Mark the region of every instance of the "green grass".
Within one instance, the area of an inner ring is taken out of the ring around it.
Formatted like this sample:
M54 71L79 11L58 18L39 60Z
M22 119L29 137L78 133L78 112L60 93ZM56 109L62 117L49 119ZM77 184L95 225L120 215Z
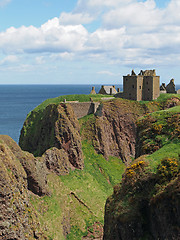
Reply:
M180 154L180 141L177 140L173 142L169 142L169 143L164 145L162 148L150 155L145 158L148 160L150 168L151 168L152 172L155 172L162 159L166 157L173 158L173 157L177 159Z
M164 102L173 97L176 97L180 99L180 94L160 94L160 96L156 99L158 100L154 100L160 102Z
M34 112L42 111L43 110L50 104L58 104L65 101L63 100L66 99L66 101L75 101L84 102L88 102L90 101L90 97L93 101L101 101L101 98L106 97L113 97L109 95L93 94L86 95L84 94L76 94L72 95L65 95L54 98L48 99L46 100L35 108L33 111ZM29 112L28 116L30 114Z
M83 141L82 145L83 149L85 167L84 165L84 171L80 170L71 171L69 175L63 176L57 176L51 173L48 177L49 187L53 195L44 197L39 200L34 196L31 201L36 209L38 210L40 219L44 226L47 226L50 239L64 239L63 234L63 230L61 223L66 218L70 217L71 231L67 238L73 240L78 240L87 234L87 228L92 226L95 222L99 222L103 224L104 218L104 208L107 197L113 192L113 186L121 181L122 175L125 169L125 166L119 158L110 157L109 161L105 160L103 156L96 153L91 145L87 141Z

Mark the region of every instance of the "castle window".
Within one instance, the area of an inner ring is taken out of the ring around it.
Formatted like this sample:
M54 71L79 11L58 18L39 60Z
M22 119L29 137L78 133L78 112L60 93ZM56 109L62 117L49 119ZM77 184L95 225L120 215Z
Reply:
M139 89L141 89L141 86L139 86Z
M148 89L148 93L150 91L149 87Z
M132 86L133 90L135 87L133 84Z
M148 81L146 83L148 86Z

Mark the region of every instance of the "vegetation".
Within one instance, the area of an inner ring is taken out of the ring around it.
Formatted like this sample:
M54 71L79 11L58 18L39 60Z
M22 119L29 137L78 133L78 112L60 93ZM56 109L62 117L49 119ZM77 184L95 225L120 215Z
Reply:
M156 151L160 149L164 146L168 144L171 144L180 140L180 106L176 106L167 110L163 110L151 113L140 119L137 122L138 129L139 135L138 137L139 153L144 154L151 154Z
M166 108L169 98L175 97L180 98L180 95L161 95L157 101L145 102L138 103L130 100L122 100L123 113L127 113L132 110L134 114L138 111L139 116L146 115L140 118L137 122L139 137L138 147L141 154L147 154L135 160L126 169L120 158L110 157L108 162L102 155L96 153L93 147L93 130L95 122L95 115L89 115L79 120L81 128L80 132L83 140L82 144L85 166L83 171L79 170L71 171L69 175L63 176L57 176L50 173L48 181L52 193L51 196L42 197L39 201L34 195L31 200L38 212L43 225L48 227L49 239L64 239L64 232L68 233L67 239L78 240L90 233L93 240L94 229L93 227L96 222L102 227L104 218L104 207L106 199L110 195L107 204L107 208L113 216L120 217L124 221L131 218L136 215L143 200L148 201L153 198L160 192L164 190L173 179L177 178L179 171L180 139L180 106L173 107L165 110L160 110ZM36 115L40 120L42 111L51 103L57 104L65 99L68 101L78 101L82 102L87 101L92 97L94 101L99 101L102 96L96 95L72 95L70 96L63 96L53 99L48 99L32 111L33 116L31 125L37 120ZM108 105L110 113L114 114L119 100L115 99ZM60 227L60 223L64 226Z
M108 98L109 97L113 97L109 95L95 94L91 94L87 95L83 94L76 94L72 95L65 95L54 98L48 99L46 100L35 108L33 111L33 112L37 112L42 111L50 104L58 104L65 101L63 100L66 99L66 101L74 101L85 102L89 102L90 100L90 99L95 102L100 101L104 97ZM30 111L29 115L31 113Z
M107 162L102 155L98 155L87 141L83 141L83 150L85 167L83 171L79 170L72 171L69 175L56 177L54 174L49 175L49 180L48 180L52 195L44 197L40 200L35 197L30 198L33 204L39 212L39 216L43 225L47 227L50 239L64 239L63 234L63 229L59 223L64 224L64 229L71 225L71 231L67 238L72 240L75 239L79 240L80 239L88 234L88 228L93 231L92 227L94 223L99 223L102 229L104 218L104 207L107 197L112 193L114 185L121 181L122 175L125 169L125 166L119 158L111 157Z

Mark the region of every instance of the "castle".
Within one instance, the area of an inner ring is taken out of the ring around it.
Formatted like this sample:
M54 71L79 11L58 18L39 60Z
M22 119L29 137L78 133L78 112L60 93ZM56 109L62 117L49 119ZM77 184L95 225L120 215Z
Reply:
M158 98L161 92L162 93L176 93L180 94L180 89L176 91L176 88L174 83L174 79L171 79L170 83L166 86L164 82L160 87L160 76L157 76L155 70L144 70L146 71L141 70L139 74L137 76L133 69L130 75L129 73L127 76L123 76L123 92L120 92L120 88L116 92L115 86L104 86L103 84L99 92L99 94L115 95L113 96L117 97L122 98L139 101L151 101ZM91 93L92 94L96 94L95 89L95 87L93 87Z
M160 77L158 76L156 76L156 74L155 70L148 70L142 71L142 69L138 75L135 74L134 70L132 70L131 75L129 73L127 76L123 76L123 93L120 93L119 96L120 97L127 99L135 100L139 101L143 100L146 101L150 101L159 97L160 93L159 84L160 86Z

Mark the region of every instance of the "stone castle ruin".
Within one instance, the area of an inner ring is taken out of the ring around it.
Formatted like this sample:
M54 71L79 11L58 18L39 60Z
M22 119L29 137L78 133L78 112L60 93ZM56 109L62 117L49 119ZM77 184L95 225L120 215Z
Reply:
M139 101L151 101L158 98L161 92L162 93L176 93L180 94L180 89L176 91L175 82L174 84L174 79L171 79L169 84L167 86L164 82L160 87L160 76L157 76L155 70L144 70L146 71L141 70L139 74L137 75L133 69L130 75L129 73L127 76L123 76L123 92L120 92L120 91L119 87L116 92L115 86L106 86L102 85L99 94L102 94L113 95L116 97L122 98ZM92 94L96 94L95 87L92 87L91 95Z
M137 76L133 69L130 76L130 74L126 75L128 76L123 76L123 92L119 94L119 98L120 97L127 99L139 101L143 100L146 101L150 101L159 97L160 93L159 84L160 86L160 76L156 76L156 74L155 70L144 70L146 71L141 70L139 74Z
M162 83L161 87L160 85L160 93L169 93L176 94L180 94L180 89L176 91L175 82L174 84L174 79L171 79L169 85L168 83L167 87L165 83Z

